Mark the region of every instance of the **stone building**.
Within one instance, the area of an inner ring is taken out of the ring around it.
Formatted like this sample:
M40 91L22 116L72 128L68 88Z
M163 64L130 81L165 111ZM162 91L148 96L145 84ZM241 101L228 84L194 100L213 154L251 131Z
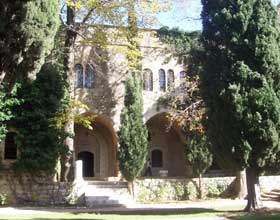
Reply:
M75 135L74 140L74 145L75 159L83 161L83 177L90 179L106 179L119 176L118 163L116 156L118 145L118 139L117 135L120 125L120 115L123 107L124 89L124 82L126 78L127 63L123 38L118 38L108 37L106 49L100 47L89 45L81 38L77 40L74 53L72 57L73 69L75 73L73 77L73 83L75 98L88 106L90 110L81 114L93 115L97 116L92 123L93 130L89 130L79 125L74 126ZM166 116L168 110L158 106L157 102L160 97L165 96L169 93L180 94L184 85L186 73L184 67L178 63L175 58L167 59L171 55L166 49L167 45L164 44L157 38L152 30L140 30L140 48L142 56L144 113L143 118L148 128L149 134L149 155L152 165L152 171L154 176L165 175L172 177L179 176L191 176L191 169L186 164L183 153L183 136L175 125L168 129L169 122ZM4 164L7 164L16 159L16 148L13 142L13 134L9 133L5 141L1 142L1 150ZM108 35L114 34L114 28L108 28ZM90 36L90 29L87 29L84 33Z
M75 80L75 98L88 105L91 111L84 114L97 114L97 118L93 122L93 131L88 130L78 125L75 125L75 137L74 142L76 158L83 160L84 175L88 177L110 177L118 175L118 166L116 157L116 153L118 145L117 133L120 125L120 115L123 107L124 85L127 69L127 62L125 52L125 47L120 40L114 40L103 50L86 45L82 43L76 45L74 58ZM142 56L144 113L143 118L149 130L149 158L151 159L153 175L159 175L160 170L168 170L168 176L182 176L191 175L190 170L187 166L183 154L183 143L182 136L179 131L175 126L167 129L169 123L166 117L167 109L159 108L157 102L159 98L171 92L180 93L180 86L184 85L185 77L186 73L183 66L179 64L174 58L166 62L166 58L170 56L166 51L166 46L154 34L152 30L142 30L140 34L141 38L140 44L140 48Z

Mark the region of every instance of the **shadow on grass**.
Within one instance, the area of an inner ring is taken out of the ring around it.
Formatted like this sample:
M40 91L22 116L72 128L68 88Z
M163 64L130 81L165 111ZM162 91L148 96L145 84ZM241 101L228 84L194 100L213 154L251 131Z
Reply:
M76 220L86 219L99 220L105 220L112 219L116 220L145 219L149 219L156 218L154 219L171 218L179 218L198 217L202 217L211 216L223 216L227 215L236 216L236 212L240 212L242 210L221 210L213 208L206 208L194 207L180 208L176 207L172 208L156 208L154 207L136 208L112 207L110 210L108 207L105 209L95 207L92 210L87 208L75 208L77 209L66 207L53 208L39 207L17 207L17 209L43 211L47 211L47 213L36 214L26 219L33 220L46 220L50 219L55 220L69 219Z
M231 213L227 216L229 219L236 220L280 220L280 209L278 208L263 208L251 213L243 212Z
M163 216L170 217L180 215L187 217L187 215L205 214L205 215L213 213L219 214L225 212L219 210L203 208L151 208L147 209L141 208L136 208L131 210L127 209L123 210L111 211L108 210L104 211L100 210L91 212L92 211L88 211L76 212L74 211L68 212L66 208L65 213L65 217L52 216L50 219L47 214L42 213L42 217L32 217L27 219L38 220L57 220L68 219L68 218L67 213L75 216L71 216L69 219L74 220L90 219L93 220L106 220L110 219L110 216L118 216L112 219L122 219L122 217L126 219L130 218L133 219L141 219L141 217L147 216L147 217L151 216L152 219L154 217L160 220L160 216L165 217ZM61 211L60 214L64 214ZM96 218L96 215L100 216ZM54 214L50 214L50 216L52 215Z
M132 209L127 209L123 210L111 211L108 210L104 211L100 210L96 212L84 212L88 214L100 213L98 214L115 215L188 215L204 213L216 213L225 212L219 210L203 208L136 208ZM77 212L73 212L73 214L80 214Z
M280 218L280 214L273 214L261 215L253 214L255 215L245 214L243 215L229 217L227 218L234 220L279 220Z

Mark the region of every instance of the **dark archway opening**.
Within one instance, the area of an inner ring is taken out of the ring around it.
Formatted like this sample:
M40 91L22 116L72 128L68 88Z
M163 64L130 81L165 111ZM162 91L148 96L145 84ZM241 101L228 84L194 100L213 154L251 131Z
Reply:
M152 153L152 167L162 167L163 165L163 158L162 151L160 150L153 150Z
M78 153L78 160L82 160L83 164L82 166L83 170L83 177L94 177L94 154L90 152L86 151L85 151Z

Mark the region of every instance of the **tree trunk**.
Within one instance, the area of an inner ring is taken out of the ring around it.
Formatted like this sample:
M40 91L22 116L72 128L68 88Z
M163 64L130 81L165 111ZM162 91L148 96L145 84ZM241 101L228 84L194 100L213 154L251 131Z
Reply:
M134 181L129 181L128 184L128 190L130 195L132 195L133 199L135 198L134 183Z
M74 47L77 34L76 33L73 29L75 26L75 13L74 9L68 6L67 9L67 29L65 38L64 53L64 71L65 75L64 76L67 81L69 85L69 91L71 100L72 99L74 99L74 86L73 84L74 74L72 70L73 63L72 63L74 51ZM74 154L74 142L72 137L68 137L65 141L65 143L68 148L69 154L67 155L62 155L61 158L61 181L66 183L69 179L69 175L70 173L73 178L74 174L74 159L75 161ZM66 123L65 127L65 131L70 134L74 134L74 118L72 118Z
M250 211L254 211L259 208L263 206L262 205L260 197L260 192L259 179L258 174L256 168L250 167L246 169L246 178L247 182L248 200L247 205L245 209L245 211L252 212Z
M199 174L198 183L198 190L199 188L198 193L198 198L201 199L202 199L203 195L203 191L202 187L203 189L202 184L202 176L203 175Z
M246 179L246 171L244 170L242 171L240 171L236 173L236 186L235 184L236 189L235 190L236 194L236 198L240 199L244 199L247 195L248 194L247 190Z
M0 87L2 83L6 74L3 70L0 74Z
M236 172L236 177L223 193L221 195L222 198L233 198L244 199L247 195L246 175L245 170L244 169L243 171L240 171Z

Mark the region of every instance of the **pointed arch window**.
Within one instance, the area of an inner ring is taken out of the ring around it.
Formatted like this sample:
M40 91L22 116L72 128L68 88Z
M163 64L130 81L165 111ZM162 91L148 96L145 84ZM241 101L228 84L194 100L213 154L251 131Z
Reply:
M151 154L152 154L152 167L162 167L163 165L163 154L161 150L153 150Z
M185 71L181 71L180 74L180 86L179 87L180 93L184 93L186 88L186 77L187 75Z
M168 69L167 76L167 86L169 91L173 90L175 86L175 82L174 71L170 69L169 71Z
M164 70L162 69L160 69L159 72L159 81L160 91L166 91L166 75Z
M8 132L6 135L5 142L4 155L4 159L17 159L17 148L15 140L16 134L15 132Z
M86 65L85 76L85 88L93 88L94 86L94 78L95 70L93 65L92 64L88 64Z
M83 86L83 66L80 64L76 64L75 67L75 87L78 88L82 88Z
M144 69L143 74L143 89L147 91L153 91L153 74L151 70L149 69Z

